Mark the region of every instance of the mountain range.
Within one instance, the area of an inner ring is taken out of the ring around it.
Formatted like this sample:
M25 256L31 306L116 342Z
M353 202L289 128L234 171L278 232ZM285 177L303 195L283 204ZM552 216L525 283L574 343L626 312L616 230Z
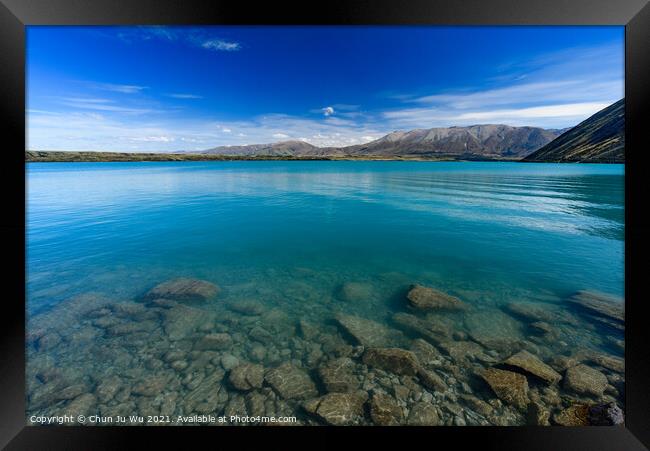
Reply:
M625 101L622 99L600 111L533 153L524 158L524 161L537 162L608 162L621 163L625 161Z
M550 142L561 134L562 130L550 130L534 127L518 127L496 124L454 127L422 129L392 132L378 139L364 144L342 147L317 147L303 141L288 141L266 144L258 144L242 146L220 146L200 152L206 154L248 156L258 156L351 157L395 158L408 157L447 159L521 159Z

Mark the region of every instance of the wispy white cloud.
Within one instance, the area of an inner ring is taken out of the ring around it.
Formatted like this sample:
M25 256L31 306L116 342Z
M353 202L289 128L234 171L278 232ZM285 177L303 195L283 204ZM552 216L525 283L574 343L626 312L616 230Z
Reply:
M221 39L208 39L201 44L202 47L206 49L218 51L225 51L229 52L241 50L241 44L237 42L230 41L226 41Z
M130 94L134 94L139 93L148 88L143 86L123 84L99 83L95 85L99 89L119 93Z
M178 99L203 99L203 96L194 94L180 93L169 93L171 94L166 94L170 97Z
M158 40L172 42L176 42L213 51L235 52L242 49L242 44L234 40L214 35L209 28L196 28L165 26L143 26L131 29L125 29L115 35L125 43L131 43L138 40ZM112 36L105 33L104 36Z
M471 125L481 123L503 123L515 126L533 125L549 128L564 128L565 124L574 125L609 105L609 102L585 102L581 103L558 104L530 107L501 109L458 111L439 108L416 108L387 111L383 113L384 117L399 128L422 128L423 123L427 129L435 126L442 127L457 125Z
M174 142L175 138L168 136L147 136L145 137L132 137L128 138L129 140L134 141L150 142L159 143L163 143Z
M563 104L533 107L514 109L507 109L491 111L464 113L457 116L457 120L478 120L491 119L512 120L518 118L534 119L545 118L560 118L569 117L588 116L608 106L608 103L595 103L581 103Z
M321 110L324 116L330 116L334 114L335 112L334 108L330 106L328 106L321 109Z
M77 110L89 110L107 112L130 114L146 114L154 112L151 108L131 107L122 103L118 104L113 99L82 97L55 97L55 101L60 105Z
M455 109L483 108L487 106L527 104L534 103L548 103L570 101L587 101L598 97L614 99L622 95L620 80L600 81L592 84L587 80L560 80L554 81L519 84L498 88L472 92L463 92L429 95L412 99L412 103L436 105L442 104Z

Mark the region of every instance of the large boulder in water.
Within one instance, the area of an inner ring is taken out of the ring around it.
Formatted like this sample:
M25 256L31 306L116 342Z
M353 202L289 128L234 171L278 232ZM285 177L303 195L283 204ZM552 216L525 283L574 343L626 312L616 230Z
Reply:
M362 359L364 364L375 367L400 375L408 375L413 376L417 374L419 367L419 363L416 357L412 352L398 348L372 348L365 351Z
M570 368L566 371L564 383L565 388L579 394L590 395L597 397L601 397L608 384L607 377L599 371L593 368L583 364L579 364Z
M335 319L341 329L354 339L355 343L367 347L377 347L386 346L391 340L391 331L386 327L374 321L356 316L341 314L337 314Z
M622 425L624 422L624 415L622 409L613 402L607 404L592 406L589 409L588 417L590 425L603 426Z
M538 358L526 350L523 350L507 358L504 362L506 365L518 368L539 378L550 384L555 383L561 380L562 376L553 369Z
M588 416L589 414L589 406L582 404L575 404L557 413L552 417L555 424L563 426L586 426L590 425Z
M367 397L359 393L331 393L324 396L309 401L303 404L303 407L306 411L320 419L329 425L337 426L358 424L362 419L364 412L364 405Z
M437 411L433 405L429 403L420 401L414 404L409 413L407 420L407 424L410 426L436 426L440 424L440 420Z
M508 371L495 368L488 368L480 374L497 396L503 401L514 406L522 411L526 411L529 402L528 393L528 382L524 375Z
M354 373L355 367L354 363L349 357L342 357L330 361L326 364L318 368L318 376L323 385L328 392L349 392L359 387L359 383Z
M187 278L177 278L162 283L154 287L145 295L145 299L152 300L161 298L173 300L179 302L202 302L213 299L220 292L220 288L216 285L210 282L202 280Z
M576 306L591 319L614 329L620 330L624 330L624 299L610 295L597 292L585 291L579 291L569 298L568 302Z
M263 366L255 364L244 363L236 367L231 370L228 379L231 385L236 389L242 391L248 391L257 388L261 388L263 383L265 370Z
M411 306L417 309L426 310L463 310L466 308L466 304L465 304L457 298L432 288L426 287L419 285L414 285L407 294L407 298Z
M318 395L318 391L314 383L308 374L304 371L296 367L289 363L285 363L278 367L271 370L266 373L265 380L276 392L282 399L308 399Z
M402 409L393 398L385 394L378 393L374 393L370 402L369 410L371 418L375 425L386 426L392 426L401 424L404 419L404 414Z
M414 315L402 312L397 312L391 318L397 327L410 334L418 336L434 344L438 344L442 341L448 340L451 335L451 329L445 324L439 321L427 320L419 318Z

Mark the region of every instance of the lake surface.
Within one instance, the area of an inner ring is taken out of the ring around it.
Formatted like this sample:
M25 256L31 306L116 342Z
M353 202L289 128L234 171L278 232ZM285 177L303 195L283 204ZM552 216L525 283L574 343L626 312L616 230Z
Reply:
M87 163L31 163L27 165L27 293L28 333L37 333L29 352L31 412L60 411L67 406L95 411L134 410L180 414L245 410L250 414L252 392L274 405L261 411L296 415L301 423L328 422L266 382L252 391L233 390L227 381L231 362L252 362L271 369L288 362L311 375L337 357L352 360L361 391L389 393L407 418L415 403L425 400L436 407L440 424L523 424L526 420L516 408L498 404L491 415L476 413L458 397L463 394L497 404L495 395L471 374L480 366L487 367L523 348L545 361L578 355L608 378L609 389L598 400L622 402L621 374L594 363L596 354L619 359L623 357L622 328L594 319L569 301L578 290L605 293L615 302L622 302L624 285L624 165L532 164L481 162L257 162ZM443 342L439 365L430 365L446 382L452 395L435 392L401 400L393 387L407 376L381 372L373 383L358 355L328 350L360 344L332 318L342 314L370 320L401 335L388 344L409 350L418 334L395 324L394 314L402 312L429 321L432 314L410 308L405 295L414 283L433 288L460 299L468 308L461 313L434 313L449 330L449 342L480 344L484 356L461 363ZM156 284L180 277L209 281L221 288L215 299L187 307L215 315L209 326L188 327L187 337L171 340L167 328L169 306L152 306L145 313L134 308L132 318L110 312L114 303L147 305L142 297ZM173 408L151 395L132 394L105 399L96 392L107 375L119 378L119 394L149 375L166 374L160 392L173 393ZM206 379L220 370L223 395L208 408L183 401L196 387L187 384L188 367ZM230 334L233 346L193 359L200 334ZM129 333L111 333L110 325L96 326L100 314L87 307L98 299L97 308L116 321L148 324ZM563 403L547 407L555 413L586 394L561 388L555 390ZM73 368L55 390L40 373L53 368ZM513 303L552 313L522 316ZM551 389L530 380L531 399ZM66 400L51 394L66 385L77 387ZM466 414L451 414L441 405L451 402L460 404ZM163 357L172 348L191 356L178 360ZM551 325L547 334L530 328L534 321ZM313 377L319 396L327 393L317 375ZM361 424L378 423L362 415L354 421ZM304 331L313 325L317 339ZM78 295L94 293L82 303Z

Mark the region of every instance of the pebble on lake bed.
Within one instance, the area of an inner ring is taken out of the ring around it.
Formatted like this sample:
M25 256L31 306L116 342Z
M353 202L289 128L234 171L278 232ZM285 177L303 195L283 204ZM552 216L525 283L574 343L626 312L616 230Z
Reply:
M466 305L456 297L447 294L435 289L418 285L414 285L407 294L407 298L411 306L417 309L428 310L462 310L466 309Z

